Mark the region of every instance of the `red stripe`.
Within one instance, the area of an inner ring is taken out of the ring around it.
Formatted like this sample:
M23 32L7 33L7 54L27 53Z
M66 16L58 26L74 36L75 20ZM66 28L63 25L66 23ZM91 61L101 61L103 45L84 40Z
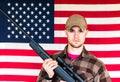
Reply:
M120 24L106 24L102 25L96 24L98 25L92 25L88 24L88 30L91 31L107 31L120 30ZM55 27L54 29L57 30L65 30L65 24L55 24L54 28Z
M86 38L85 44L119 44L120 42L120 38L119 37L117 38ZM63 44L68 42L66 37L62 38L63 37L56 37L54 40L55 43L63 43Z
M23 81L32 82L36 82L37 78L37 76L22 76L18 75L20 76L16 75L0 75L0 81ZM120 82L120 78L111 78L112 80L112 82Z
M120 78L112 78L112 82L120 82Z
M101 0L54 0L55 2L55 4L112 4L119 3L119 0L103 0L105 1Z
M14 75L0 75L0 81L17 81L15 82L19 81L23 81L32 82L36 82L37 78L37 76L26 76Z
M103 57L101 58L105 57L103 58L110 57L108 58L113 57L120 57L120 51L90 51L91 53L97 57Z
M54 15L55 17L68 17L71 16L72 14L80 14L83 15L85 17L89 18L89 17L96 18L96 17L99 18L99 17L104 18L104 17L119 17L120 16L120 11L74 11L73 9L72 11L55 11L54 13L56 14ZM74 11L74 12L73 11Z
M113 65L106 65L107 70L112 71L119 71L120 69L120 64L116 64L118 65L115 64Z
M13 75L0 75L0 81L21 81L32 82L36 82L37 78L37 76L27 76ZM120 82L120 78L111 78L112 80L112 82Z
M0 49L0 56L5 56L3 55L8 56L8 55L11 56L38 56L33 50L29 50L19 49ZM55 53L53 51L49 50L45 50L49 55Z
M17 49L0 49L0 55L6 55L19 56L38 56L33 50L29 50L19 49L21 50Z
M22 76L18 75L20 76L16 75L0 75L0 81L23 81L32 82L36 82L37 78L37 76ZM120 82L120 78L111 78L112 80L112 82Z
M6 62L0 62L0 68L13 68L26 69L41 69L42 65L42 63L36 64L38 63L20 63ZM114 64L107 65L106 63L106 66L107 70L112 71L119 71L120 69L120 64L115 65L117 64L112 65Z
M94 25L90 25L89 23L88 28L88 30L93 31L115 31L120 30L120 24L110 24L98 25L100 24Z
M16 68L29 69L40 69L42 67L42 63L26 63L12 62L0 62L0 68Z
M120 42L120 38L119 37L117 38L86 38L85 44L119 44Z

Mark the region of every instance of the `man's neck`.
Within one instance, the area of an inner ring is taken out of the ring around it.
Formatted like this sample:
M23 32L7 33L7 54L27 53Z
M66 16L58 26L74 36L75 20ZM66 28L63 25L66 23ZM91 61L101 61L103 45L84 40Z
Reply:
M81 54L81 53L83 49L83 44L81 47L77 48L71 47L73 46L68 45L68 47L67 51L72 54Z

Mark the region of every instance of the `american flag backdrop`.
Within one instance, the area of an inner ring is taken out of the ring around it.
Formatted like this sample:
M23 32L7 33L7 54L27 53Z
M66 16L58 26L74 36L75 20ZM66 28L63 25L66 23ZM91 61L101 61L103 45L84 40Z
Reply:
M65 36L64 32L66 19L71 15L74 14L80 14L84 16L87 20L88 25L88 29L89 31L87 37L86 36L85 46L88 50L104 62L107 68L112 79L112 82L119 82L120 80L120 1L118 0L6 0L2 1L2 0L0 2L0 8L4 10L18 25L22 27L23 30L27 33L37 42L50 54L52 54L63 49L67 42L66 36ZM0 14L0 82L36 82L37 77L39 73L43 62L41 58L33 51L29 45L29 40L14 24L1 13Z

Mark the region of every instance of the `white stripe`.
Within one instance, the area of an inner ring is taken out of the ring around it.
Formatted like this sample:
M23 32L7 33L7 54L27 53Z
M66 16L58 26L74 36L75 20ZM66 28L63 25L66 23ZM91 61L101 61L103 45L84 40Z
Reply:
M120 24L120 17L110 17L108 18L86 18L88 24ZM55 17L54 20L55 20L55 24L65 24L68 17Z
M93 4L55 4L55 11L115 11L120 10L120 4L95 4L97 5Z
M8 68L0 68L0 75L23 75L34 76L38 76L38 75L40 71L41 70L33 69L22 69Z
M85 44L87 50L92 51L113 51L120 50L120 44ZM26 44L28 43L0 43L0 49L25 49L28 50L26 49L33 50L27 45ZM45 50L63 50L66 45L67 44L40 44L44 49ZM19 46L19 45L23 45L24 46ZM7 46L2 46L5 45Z
M86 37L89 38L111 38L120 37L120 31L88 31L88 33ZM63 31L54 31L54 36L57 37L66 37L65 32Z
M0 62L21 62L25 63L23 62L30 63L42 63L44 61L40 58L42 57L37 56L39 57L31 56L11 56L13 55L9 56L7 56L3 55L5 56L0 56Z
M38 76L38 75L40 71L39 69L21 69L7 68L0 68L0 75L20 75L33 76ZM114 78L120 78L120 71L108 71L111 77Z
M110 75L111 78L120 78L120 71L108 71Z
M99 58L100 60L104 62L104 64L120 64L120 58L118 57L114 58L116 57L112 58Z
M16 62L29 63L43 63L43 61L40 57L28 56L11 56L13 55L9 56L7 56L3 55L5 56L0 56L0 62ZM118 58L99 58L100 60L104 62L104 64L120 64L120 58L116 57ZM112 60L112 61L111 62L111 60Z
M87 44L85 45L87 50L92 51L119 51L120 49L120 44L89 44L91 45Z

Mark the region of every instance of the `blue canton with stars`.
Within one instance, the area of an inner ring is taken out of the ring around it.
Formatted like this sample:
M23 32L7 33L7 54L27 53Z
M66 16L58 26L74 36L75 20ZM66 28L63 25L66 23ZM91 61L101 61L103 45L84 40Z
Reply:
M5 1L0 1L0 8L6 12L23 30L32 38L37 42L40 43L53 43L54 41L54 1L52 0L3 0ZM0 42L29 42L29 38L24 35L15 25L0 12Z

